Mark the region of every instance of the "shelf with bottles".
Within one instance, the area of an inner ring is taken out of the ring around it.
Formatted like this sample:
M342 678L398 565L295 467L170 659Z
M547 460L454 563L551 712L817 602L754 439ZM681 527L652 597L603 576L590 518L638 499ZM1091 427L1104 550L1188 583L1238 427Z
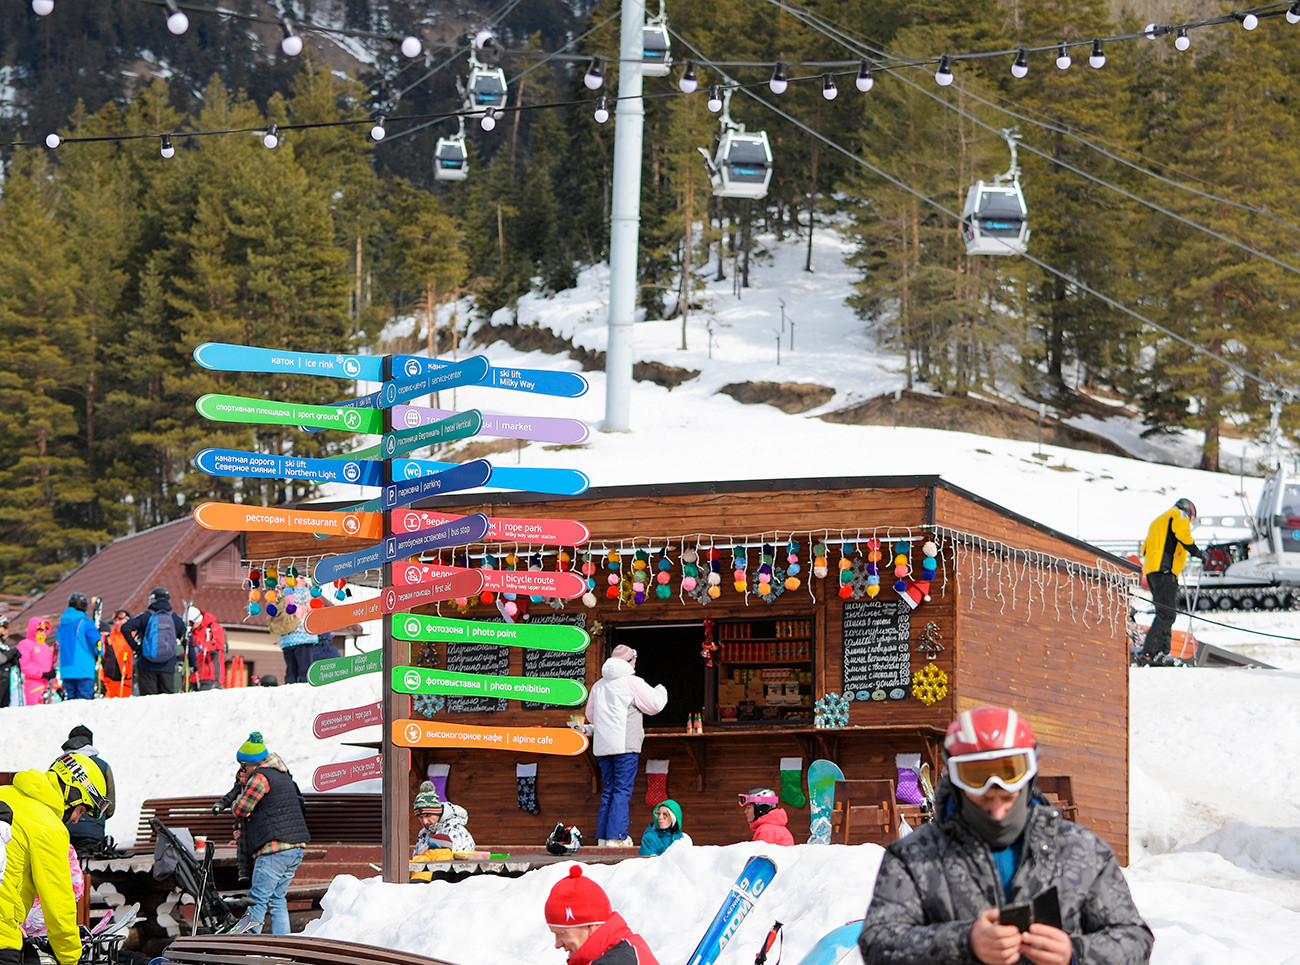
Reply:
M770 641L791 639L808 641L812 636L812 620L804 618L780 618L774 619L736 621L720 621L717 628L717 639L720 644L730 641Z
M725 640L720 642L717 659L723 663L782 663L801 662L810 663L812 659L813 647L811 639L791 639Z

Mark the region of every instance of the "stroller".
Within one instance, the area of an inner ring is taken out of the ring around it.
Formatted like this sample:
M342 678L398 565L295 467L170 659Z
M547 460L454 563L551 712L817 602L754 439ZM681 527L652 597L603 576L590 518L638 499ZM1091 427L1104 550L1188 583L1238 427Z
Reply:
M159 880L172 879L179 889L194 898L194 914L191 934L220 932L229 928L237 922L239 915L232 907L232 901L238 906L238 899L227 900L217 890L211 872L216 846L207 841L202 859L196 858L192 838L187 828L170 829L155 817L149 821L156 834L152 875Z

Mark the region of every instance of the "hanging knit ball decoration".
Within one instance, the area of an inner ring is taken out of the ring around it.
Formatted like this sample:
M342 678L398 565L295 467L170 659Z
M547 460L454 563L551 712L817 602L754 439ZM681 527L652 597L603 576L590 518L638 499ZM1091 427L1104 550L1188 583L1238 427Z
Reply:
M716 587L720 585L721 581L721 575L716 572L710 572L707 576L707 582L709 586Z
M929 706L946 697L948 692L948 675L934 663L927 663L913 675L911 692L912 696Z
M695 576L687 576L682 579L681 585L684 592L689 593L696 589L698 582Z
M665 583L661 583L655 587L655 593L658 599L665 600L671 597L672 592L670 587Z
M605 594L608 599L618 599L620 595L620 586L616 583L606 588Z
M275 603L279 598L278 593L274 590L268 588L264 595L265 601L269 604Z
M665 557L661 557L657 564L657 569L662 572L670 571L672 567L672 563Z
M818 578L825 578L828 574L827 558L823 555L819 555L814 558L813 575Z
M849 702L847 698L836 692L828 692L814 704L814 727L821 729L843 727L848 724L849 716Z
M268 616L274 616L278 613L278 609L275 604L271 603L267 603L265 610Z
M612 586L616 586L619 584L620 580L619 576L615 573L610 573L607 577L607 581L608 585Z
M250 616L257 616L261 611L261 605L256 602L250 602L247 607L247 611Z
M503 609L506 615L512 617L516 616L519 611L518 605L512 597L509 601L504 604ZM510 593L508 596L513 597Z
M937 569L937 561L933 558L927 557L922 560L922 568L925 575L926 579L932 579Z
M906 581L903 579L898 579L893 585L894 590L901 593L906 590Z
M254 602L260 600L262 595L259 589L254 588L249 591L248 598L250 602Z
M851 598L853 594L853 589L851 583L840 585L838 593L841 598L846 600Z
M681 555L681 560L683 564L695 564L699 558L697 549L685 549Z
M927 540L922 546L922 552L927 557L933 557L937 556L938 550L937 544L931 540Z
M910 571L909 567L905 564L896 564L893 569L894 575L900 579L907 576Z
M869 584L867 588L867 596L874 599L879 593L879 584Z
M494 596L491 592L483 591L479 596L479 601L486 605L494 603Z
M318 609L324 606L324 600L319 596L313 596L310 600L308 605L310 609Z
M284 612L288 614L292 614L296 613L297 609L297 604L290 602L285 604L284 608Z
M784 582L784 585L787 590L797 590L801 584L801 582L796 576L788 575Z
M589 590L581 597L583 605L589 608L594 607L597 601L594 593Z
M589 577L595 574L596 568L594 562L587 561L582 564L581 571L582 574Z
M314 598L320 598L322 595L322 588L317 585L313 585L310 589L310 596Z
M721 593L720 587L717 585L709 585L707 592L708 596L713 599L717 599Z
M842 585L847 585L852 583L853 579L853 571L851 565L841 568L839 575L839 580Z

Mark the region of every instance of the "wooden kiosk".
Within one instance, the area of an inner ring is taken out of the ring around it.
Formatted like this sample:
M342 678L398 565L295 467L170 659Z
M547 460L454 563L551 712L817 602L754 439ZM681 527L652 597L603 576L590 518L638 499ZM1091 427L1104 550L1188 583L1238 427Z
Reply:
M562 517L581 520L594 534L587 546L564 548L490 544L442 554L443 563L502 566L590 569L595 602L527 600L527 620L583 625L594 638L586 653L575 655L466 644L396 642L411 664L512 675L569 676L593 684L612 647L623 642L638 650L638 675L668 688L669 704L648 726L632 807L631 833L637 840L650 818L645 770L647 760L668 761L667 790L683 807L685 828L698 844L726 844L750 837L735 795L755 785L779 787L781 758L831 759L851 778L894 778L897 753L919 753L938 768L945 727L958 712L987 702L1013 706L1030 721L1039 740L1042 773L1071 775L1081 823L1095 831L1128 863L1128 588L1136 574L1131 564L963 490L935 476L697 483L593 489L579 497L498 494L440 497L418 505L440 511L506 517ZM447 798L467 808L476 840L494 850L540 846L557 821L575 825L593 839L599 787L594 760L507 752L412 749L408 802L432 763L448 765ZM470 724L563 726L583 708L544 706L492 698L448 697L429 713L439 720ZM321 556L322 542L288 534L247 533L246 558L252 562ZM516 806L517 764L536 764L537 815ZM441 605L442 616L500 620L495 600ZM807 840L809 811L784 803L796 841ZM880 551L878 594L868 596L872 539ZM925 543L933 543L934 578L923 584ZM330 554L360 547L360 541L329 539ZM771 592L760 593L760 569L768 558ZM893 566L899 554L908 568L899 591ZM848 713L844 726L815 726L836 720L832 703ZM687 733L694 715L702 717L702 733ZM634 576L647 573L639 604ZM716 595L709 594L709 571L717 571ZM826 576L816 561L823 545Z

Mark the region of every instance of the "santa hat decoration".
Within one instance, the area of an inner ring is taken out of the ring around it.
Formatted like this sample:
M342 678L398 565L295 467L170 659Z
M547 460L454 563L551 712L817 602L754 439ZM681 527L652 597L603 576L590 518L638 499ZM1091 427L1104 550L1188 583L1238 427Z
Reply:
M607 921L613 913L608 897L601 887L582 873L582 865L575 864L570 867L568 875L560 880L552 889L545 904L545 917L548 925L558 927L577 927L601 924Z
M913 580L908 582L904 590L899 591L901 599L908 605L909 609L916 609L923 602L929 602L930 580Z

